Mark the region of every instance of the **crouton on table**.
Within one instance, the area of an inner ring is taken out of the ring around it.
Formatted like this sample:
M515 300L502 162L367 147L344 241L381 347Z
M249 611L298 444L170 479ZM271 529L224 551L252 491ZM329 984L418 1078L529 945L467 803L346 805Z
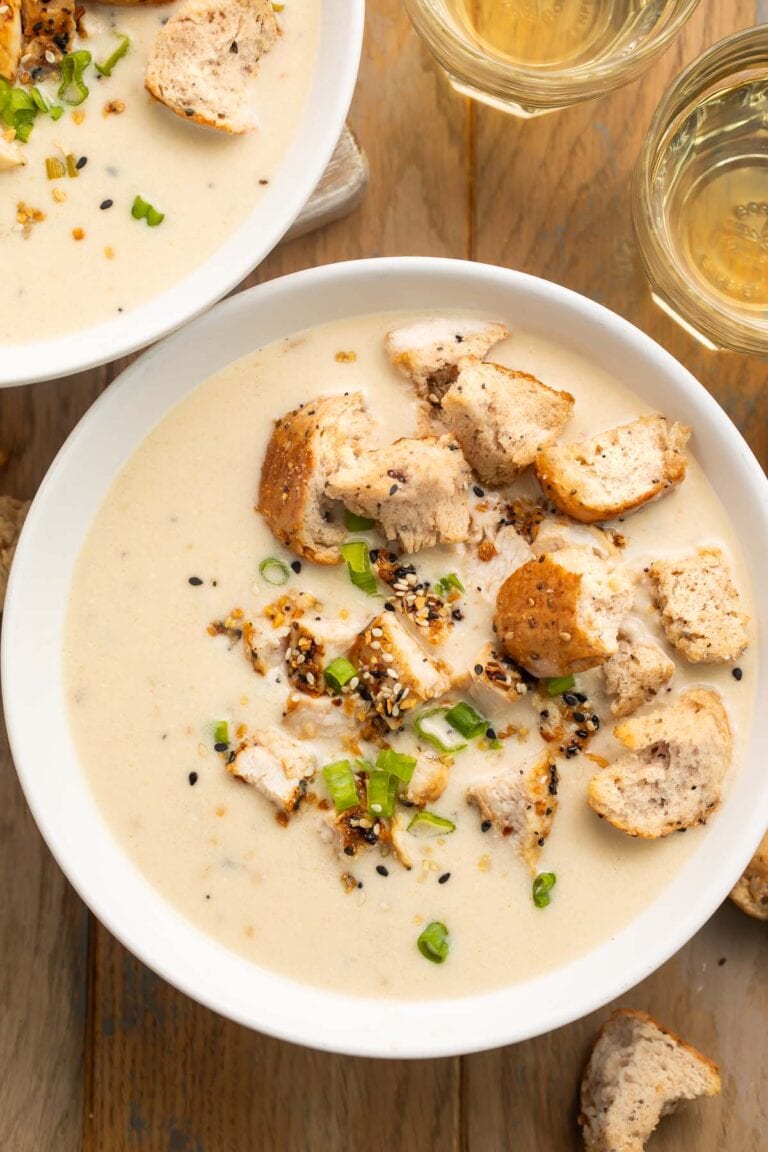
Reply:
M29 508L29 502L20 501L8 496L0 496L0 612L2 612L10 569L18 538Z
M720 663L732 661L742 654L748 643L746 627L749 619L741 610L739 594L734 584L725 558L719 548L701 548L695 553L677 560L659 560L650 565L649 576L667 639L692 663Z
M386 347L392 363L413 382L419 395L434 404L439 404L447 388L457 376L459 360L467 355L483 358L492 347L509 336L508 329L503 323L459 316L455 317L434 317L415 320L389 332L386 338Z
M731 892L731 898L741 910L756 919L768 921L768 832L762 841L744 873Z

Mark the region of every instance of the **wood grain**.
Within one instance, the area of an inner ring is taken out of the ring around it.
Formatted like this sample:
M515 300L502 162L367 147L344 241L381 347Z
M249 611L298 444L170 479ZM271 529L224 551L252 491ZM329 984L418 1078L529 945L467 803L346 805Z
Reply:
M189 1001L134 959L92 918L86 966L86 915L47 854L19 795L4 735L0 731L0 864L8 893L0 908L0 1147L5 1152L326 1152L570 1152L581 1147L574 1123L580 1067L602 1013L530 1043L460 1060L382 1063L317 1054L248 1032ZM526 124L457 98L410 30L399 0L370 0L364 60L351 119L370 160L370 188L351 218L281 246L247 283L335 260L410 253L466 256L523 269L569 285L617 310L651 333L692 369L733 416L765 464L768 460L768 395L764 363L705 351L653 307L635 255L629 215L628 178L646 125L668 80L707 43L755 19L754 0L702 5L682 37L642 80L612 97ZM682 952L623 1001L653 1012L723 1063L723 1098L698 1104L665 1122L648 1152L762 1152L768 1144L768 1078L765 1067L767 932L726 906ZM12 449L12 458L0 476L0 489L31 497L62 440L125 362L69 379L0 393L0 446Z

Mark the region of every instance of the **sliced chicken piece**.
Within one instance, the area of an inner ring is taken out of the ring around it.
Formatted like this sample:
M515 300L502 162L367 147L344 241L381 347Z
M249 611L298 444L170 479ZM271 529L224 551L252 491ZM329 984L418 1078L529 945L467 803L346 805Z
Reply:
M547 751L537 758L508 766L500 773L488 780L469 786L466 795L467 801L477 807L483 821L489 821L502 836L509 837L515 850L534 875L541 849L550 833L557 805L557 770Z
M20 0L4 0L0 7L0 75L13 84L16 77L22 51L22 20Z
M408 802L419 807L423 807L438 800L446 789L450 774L450 766L438 759L421 757L418 761L406 790L405 797Z
M533 553L529 544L512 526L504 525L495 532L487 534L477 545L466 544L463 550L466 557L461 564L467 586L476 589L488 603L495 603L498 591L508 576L533 558Z
M77 30L77 5L71 0L22 0L23 45L19 69L20 73L28 73L33 83L42 74L58 67L63 56L72 51Z
M150 94L180 117L223 132L241 134L257 127L258 123L254 84L260 58L273 47L279 34L271 0L184 0L160 29L150 50L145 85Z
M356 737L358 723L365 719L367 706L356 697L309 696L304 692L292 692L288 695L283 716L284 726L289 733L302 740L325 739L343 740Z
M240 744L231 763L227 765L228 772L240 780L255 787L274 805L286 813L292 812L298 805L306 789L306 781L314 776L317 765L316 758L306 745L293 739L278 729L269 728Z
M535 555L553 552L574 546L588 548L602 559L615 559L620 555L621 549L615 541L619 535L594 525L587 525L571 521L561 515L544 516L539 526L532 548ZM623 537L618 538L623 541Z
M471 693L482 705L492 709L515 704L528 693L531 685L531 678L524 673L501 648L489 642L476 657L471 669Z
M370 697L374 709L390 728L400 727L409 711L428 700L438 697L448 690L450 683L449 671L442 661L433 660L408 631L395 613L384 612L372 620L359 635L349 654L349 658L358 671L361 695Z
M357 634L356 629L342 621L331 621L312 611L293 621L289 635L286 656L289 678L294 688L310 695L318 696L325 693L324 670L333 659L346 651L354 641Z
M413 563L399 559L395 553L380 549L376 561L376 573L393 591L388 601L419 630L420 638L434 645L442 643L452 631L455 621L461 617L454 614L462 599L462 593L454 588L445 592L421 577Z
M386 338L386 348L393 365L413 382L419 395L433 404L438 405L447 389L457 376L459 359L470 355L482 359L492 347L510 335L505 324L498 322L460 316L419 319L389 332Z

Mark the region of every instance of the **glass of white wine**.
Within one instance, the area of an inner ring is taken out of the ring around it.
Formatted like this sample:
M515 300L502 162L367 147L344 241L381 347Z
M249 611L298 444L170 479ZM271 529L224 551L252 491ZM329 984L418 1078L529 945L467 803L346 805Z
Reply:
M707 50L677 78L656 111L635 170L632 199L634 225L640 253L657 303L709 347L768 355L768 25L761 25L734 34Z
M666 48L695 9L699 0L404 0L414 26L457 90L485 103L523 117L530 117L603 95L634 79Z

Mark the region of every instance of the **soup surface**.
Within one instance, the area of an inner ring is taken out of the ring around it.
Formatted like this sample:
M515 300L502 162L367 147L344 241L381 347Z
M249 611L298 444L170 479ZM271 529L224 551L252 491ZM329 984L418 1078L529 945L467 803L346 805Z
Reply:
M225 720L228 738L280 724L289 687L279 667L260 677L234 638L210 633L236 609L248 617L286 592L310 591L334 618L361 629L384 604L351 585L345 565L325 569L304 561L281 588L270 587L258 567L267 556L293 562L253 508L263 456L275 417L318 395L361 390L379 425L381 443L416 432L418 416L411 386L388 364L382 337L402 317L367 316L301 333L255 352L201 385L162 420L120 473L96 519L76 569L68 618L65 666L72 730L91 786L116 836L159 891L198 926L255 963L303 981L359 994L408 998L457 996L520 981L577 957L614 935L655 898L707 834L703 827L653 842L631 839L598 819L586 803L587 784L597 765L584 753L558 759L560 805L537 868L557 875L548 907L534 906L529 870L506 839L484 827L464 795L468 785L542 749L538 713L528 697L496 711L483 707L501 741L474 740L454 757L446 792L429 809L455 824L455 832L424 839L405 833L413 865L409 872L377 846L349 860L336 855L319 831L325 787L319 771L310 796L284 827L268 799L226 773L227 753L213 750ZM688 477L678 489L617 526L626 538L621 563L638 574L651 560L705 543L723 547L744 597L750 585L724 510L695 459L695 431ZM566 440L603 428L645 413L648 407L593 364L550 340L518 331L493 351L492 359L533 373L553 387L570 390L577 402ZM474 589L471 547L449 545L418 553L413 562L428 580L456 572L464 586L461 616L439 654L457 668L467 668L490 636L490 607ZM743 751L752 706L753 648L739 661L744 676L737 682L728 666L678 666L665 701L694 684L714 687L722 695L735 734L734 772ZM577 687L603 722L589 744L589 754L611 758L618 750L599 671L580 674ZM417 936L434 920L447 926L451 953L443 964L428 963L416 947ZM638 625L661 638L641 577L633 612ZM308 740L321 766L347 755L336 737ZM398 751L430 755L409 728L394 741ZM469 496L474 507L484 503L480 489Z
M319 25L320 0L291 0L278 15L282 35L260 62L253 89L259 127L239 137L187 123L150 96L143 84L150 44L177 4L113 8L89 2L86 20L89 36L76 44L99 62L108 59L118 44L116 33L129 36L130 48L107 77L89 66L83 77L90 94L79 107L66 106L57 122L38 114L28 143L22 145L27 165L0 172L0 345L25 344L95 325L142 305L180 281L213 254L243 222L278 170L295 134L313 80ZM131 214L137 195L165 215L161 225L151 227ZM73 156L76 176L46 177L46 159L64 160ZM37 83L48 104L58 105L58 78Z

